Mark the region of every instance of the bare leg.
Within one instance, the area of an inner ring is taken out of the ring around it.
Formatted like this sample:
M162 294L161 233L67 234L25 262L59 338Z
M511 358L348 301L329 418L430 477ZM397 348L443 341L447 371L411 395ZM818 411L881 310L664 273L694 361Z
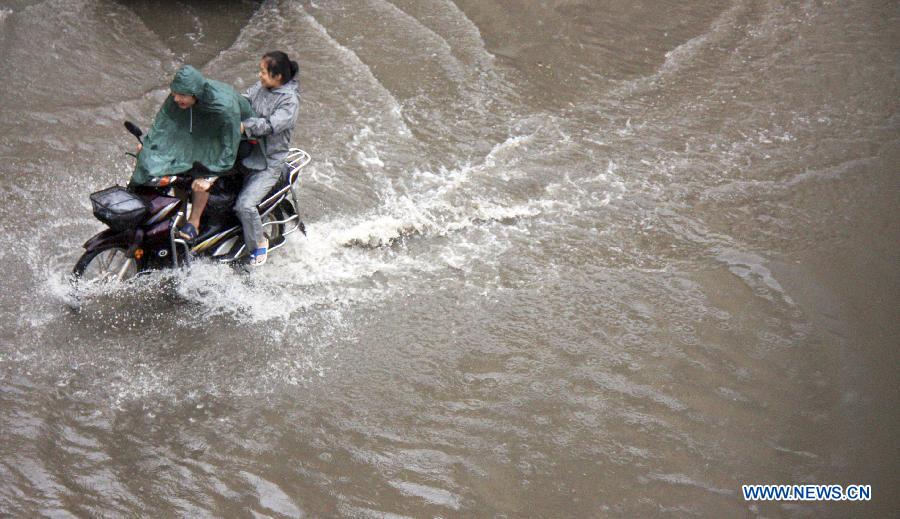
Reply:
M196 179L192 183L192 204L190 216L188 219L188 223L192 224L195 229L199 231L201 218L209 199L209 189L216 180Z
M199 232L200 226L200 221L203 213L207 205L210 195L209 191L202 191L196 190L192 192L192 204L190 216L187 222L191 223Z

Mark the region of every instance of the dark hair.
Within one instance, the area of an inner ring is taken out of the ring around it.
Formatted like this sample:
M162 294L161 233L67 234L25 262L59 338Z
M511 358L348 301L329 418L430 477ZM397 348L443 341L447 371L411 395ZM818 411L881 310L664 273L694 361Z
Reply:
M266 68L270 77L274 77L279 74L283 84L288 82L294 78L297 73L299 68L297 63L290 60L285 52L279 51L272 51L265 54L262 59L266 64Z

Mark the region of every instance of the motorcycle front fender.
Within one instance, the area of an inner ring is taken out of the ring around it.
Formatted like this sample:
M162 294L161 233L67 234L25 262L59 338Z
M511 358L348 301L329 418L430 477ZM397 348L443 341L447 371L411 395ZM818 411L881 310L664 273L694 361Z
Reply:
M82 246L88 251L94 250L102 246L109 244L114 244L121 245L128 248L131 244L132 233L128 231L118 231L111 229L105 229L88 240Z

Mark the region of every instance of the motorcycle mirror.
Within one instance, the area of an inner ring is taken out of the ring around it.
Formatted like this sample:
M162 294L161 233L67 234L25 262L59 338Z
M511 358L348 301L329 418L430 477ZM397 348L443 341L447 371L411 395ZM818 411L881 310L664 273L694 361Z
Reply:
M133 135L140 140L140 139L143 134L142 130L136 125L130 121L124 121L124 125L128 132L129 132Z

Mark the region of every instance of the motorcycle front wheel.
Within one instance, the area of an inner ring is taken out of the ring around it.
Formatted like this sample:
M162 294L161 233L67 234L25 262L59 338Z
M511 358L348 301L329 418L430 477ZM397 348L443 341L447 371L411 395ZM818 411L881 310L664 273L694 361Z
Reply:
M84 253L74 267L73 274L79 281L104 283L117 281L122 282L132 278L138 273L138 265L136 259L127 255L127 248L120 245L107 245Z

